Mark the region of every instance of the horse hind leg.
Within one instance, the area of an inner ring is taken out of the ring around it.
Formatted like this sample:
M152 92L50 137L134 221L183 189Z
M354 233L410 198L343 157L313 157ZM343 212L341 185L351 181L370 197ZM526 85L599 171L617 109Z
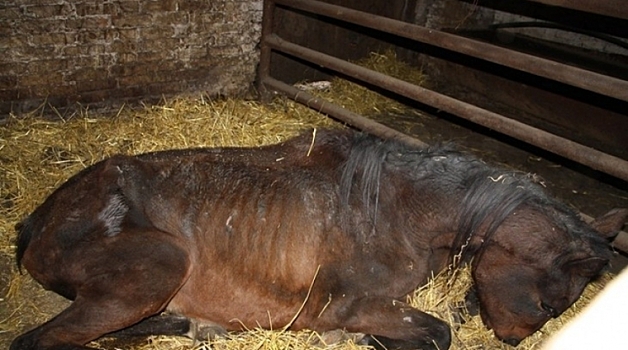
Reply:
M144 337L154 335L179 336L187 335L192 331L193 327L191 320L184 316L168 313L162 313L147 318L131 326L118 331L113 332L106 335L108 337L123 339L139 337Z
M74 302L57 316L40 326L16 338L11 345L10 350L51 349L89 349L85 344L104 335L133 325L148 317L159 313L177 292L189 276L190 262L186 252L175 238L158 231L135 230L131 232L122 232L103 241L86 242L82 249L68 253L70 261L65 261L64 273L68 273L68 269L75 272L73 276L78 276L74 282L77 294Z
M451 341L451 334L449 326L443 321L394 299L385 297L365 297L356 300L336 314L341 317L341 324L347 331L367 334L361 342L379 349L402 349L445 350L449 348Z
M143 337L153 335L180 336L185 336L197 342L212 340L227 335L227 331L221 326L217 324L198 320L180 315L168 313L163 313L145 319L138 323L122 330L107 334L106 336L121 339L139 337Z

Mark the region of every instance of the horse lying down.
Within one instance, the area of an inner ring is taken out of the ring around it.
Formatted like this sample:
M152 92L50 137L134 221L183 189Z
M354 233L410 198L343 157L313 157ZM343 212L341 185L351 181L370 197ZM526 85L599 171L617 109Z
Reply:
M44 287L74 301L70 306L50 321L16 338L10 349L86 349L85 344L104 335L132 326L137 327L163 311L181 316L203 334L212 329L238 330L289 326L293 330L308 328L320 332L337 329L368 334L364 341L391 349L448 349L451 338L448 324L404 303L405 297L427 281L428 277L454 264L471 263L475 295L483 321L504 342L515 345L570 306L579 296L587 283L601 271L612 255L608 241L628 218L628 209L614 210L587 226L572 209L547 196L529 176L487 166L483 162L447 148L418 149L356 132L325 130L314 137L309 132L280 144L255 148L215 148L165 151L135 156L114 156L87 168L68 180L18 226L17 261ZM159 328L167 330L167 316Z

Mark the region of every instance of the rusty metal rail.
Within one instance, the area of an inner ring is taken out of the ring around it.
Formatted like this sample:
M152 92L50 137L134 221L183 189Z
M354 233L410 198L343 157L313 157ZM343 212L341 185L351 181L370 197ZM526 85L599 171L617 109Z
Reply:
M362 130L386 139L395 139L410 145L420 147L426 147L428 144L367 118L349 111L324 99L312 95L280 81L269 77L264 77L262 83L266 86L283 93L292 99L324 114L330 115L348 124L356 127Z
M409 39L505 66L587 90L628 102L628 82L623 80L527 54L522 53L464 37L392 19L317 1L309 0L272 0L277 4L354 24L392 34Z
M373 121L346 110L332 103L313 96L275 79L270 76L270 55L273 50L325 67L367 83L372 84L497 131L619 178L628 182L628 161L613 156L484 109L425 88L414 85L284 40L272 33L274 7L277 4L341 20L423 42L541 76L616 98L628 101L628 82L531 56L500 48L468 39L385 18L316 1L290 0L265 0L260 63L258 74L261 90L265 88L281 92L301 103L376 135L386 138L394 138L414 145L424 145L420 141ZM622 231L614 243L618 249L628 253L628 234Z

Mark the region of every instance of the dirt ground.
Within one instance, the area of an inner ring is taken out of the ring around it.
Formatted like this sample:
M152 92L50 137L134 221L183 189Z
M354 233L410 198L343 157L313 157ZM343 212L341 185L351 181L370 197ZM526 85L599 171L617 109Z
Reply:
M543 178L548 190L583 212L595 217L604 213L614 207L628 207L628 185L623 182L605 178L601 180L596 174L559 158L532 148L515 141L502 137L494 138L495 134L483 129L470 128L464 123L452 123L436 117L418 112L408 112L403 115L383 116L378 119L427 143L452 142L476 154L488 162L500 163L521 170L537 174ZM10 284L11 276L5 272L11 270L10 266L15 263L12 259L0 254L0 320L12 317L14 313L37 310L39 315L51 315L66 307L69 302L52 293L37 294L37 300L32 300L31 304L23 305L22 309L12 310L6 307L6 296L17 286ZM0 329L0 348L7 348L19 329ZM12 284L23 283L27 289L40 289L27 276L13 280ZM624 267L625 259L621 254L613 264L614 271ZM39 319L28 319L22 326L28 329L31 325L44 321L44 316Z

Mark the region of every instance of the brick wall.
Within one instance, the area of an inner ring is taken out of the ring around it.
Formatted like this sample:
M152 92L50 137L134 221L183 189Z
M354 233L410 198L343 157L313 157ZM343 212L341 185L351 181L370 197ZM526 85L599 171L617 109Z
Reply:
M261 32L262 0L3 0L0 4L0 116L33 110L45 102L58 108L76 105L76 102L98 106L114 106L126 101L155 98L184 92L202 91L212 95L233 95L247 90L254 78L258 57L257 45Z

